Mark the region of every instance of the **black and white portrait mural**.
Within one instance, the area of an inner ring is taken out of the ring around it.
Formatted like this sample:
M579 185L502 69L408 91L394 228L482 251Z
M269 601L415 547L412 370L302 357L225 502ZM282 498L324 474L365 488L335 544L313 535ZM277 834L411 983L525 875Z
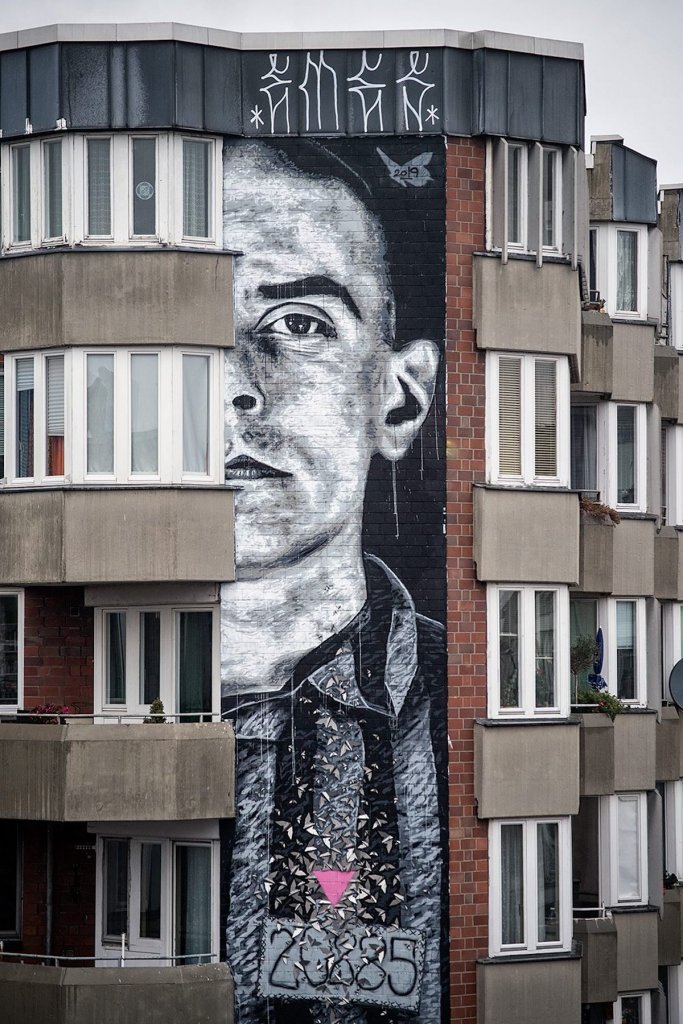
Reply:
M446 747L444 488L442 343L444 334L444 145L441 137L360 139L227 139L224 151L224 245L239 254L235 262L235 348L225 354L225 478L235 490L237 579L221 591L222 711L237 733L236 818L223 824L221 848L221 927L236 986L236 1020L243 1024L416 1022L434 1024L447 1018L446 882L445 869Z

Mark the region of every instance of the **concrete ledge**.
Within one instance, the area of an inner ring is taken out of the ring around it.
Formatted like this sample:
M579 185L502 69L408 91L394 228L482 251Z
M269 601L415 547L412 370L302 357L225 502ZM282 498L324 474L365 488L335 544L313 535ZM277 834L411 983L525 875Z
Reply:
M613 320L613 344L612 399L616 401L643 402L652 402L654 394L654 365L655 331L654 325L628 324Z
M234 815L234 734L229 723L99 725L75 720L67 725L37 725L6 723L0 726L0 818L60 821L105 821L196 820L230 817Z
M657 776L656 769L656 738L657 720L654 712L627 712L616 716L614 723L602 712L581 713L580 746L580 796L608 795L618 792L638 791L654 789Z
M627 596L653 596L655 591L654 544L655 546L656 522L651 519L623 519L614 529L613 550L612 594Z
M234 520L232 491L224 487L75 489L66 487L62 489L13 490L0 493L0 584L13 585L64 583L90 583L231 581L234 577Z
M618 526L603 517L598 518L582 511L580 518L579 549L579 583L578 590L585 593L611 593L613 585L614 547L614 534Z
M475 791L479 818L534 817L577 814L579 807L579 729L575 720L546 724L538 722L497 722L490 725L476 721L474 728L475 756Z
M232 978L227 964L196 965L179 967L67 968L0 963L0 987L2 991L3 1017L10 1024L84 1024L131 1024L137 1022L153 1024L232 1024L234 1017L234 995Z
M683 601L683 531L672 526L663 526L655 538L655 595L661 600L667 600Z
M581 1003L615 1002L618 996L617 977L617 936L616 927L612 918L574 918L574 938L582 943L581 972Z
M665 890L663 896L663 911L662 916L658 923L658 965L679 966L683 957L683 949L681 919L681 904L683 897L683 889L679 888Z
M661 708L660 717L656 729L656 777L658 781L675 781L681 778L681 719L675 707L670 706Z
M123 344L229 346L234 345L233 316L232 254L224 252L191 252L179 250L52 250L0 259L0 305L4 313L0 324L0 351L82 345Z
M476 254L473 259L474 269L474 308L473 317L478 348L542 353L580 358L581 336L581 319L578 275L569 265L561 263L546 263L539 269L534 261L511 258L505 265L501 259Z
M520 959L497 962L493 960L477 963L477 1024L562 1024L576 1024L581 1015L581 962L579 958L566 956L549 959Z
M658 988L658 923L659 915L656 909L639 909L632 910L612 910L617 932L617 985L620 992Z
M571 492L532 490L474 486L474 557L477 568L477 577L480 581L555 583L577 584L579 579L579 503L577 495Z
M662 419L680 421L680 411L681 389L680 385L681 359L678 350L669 346L656 345L654 349L654 401L659 408Z
M571 386L573 391L585 393L608 395L612 393L613 367L613 337L612 322L608 315L597 311L583 311L581 315L581 379L579 383Z

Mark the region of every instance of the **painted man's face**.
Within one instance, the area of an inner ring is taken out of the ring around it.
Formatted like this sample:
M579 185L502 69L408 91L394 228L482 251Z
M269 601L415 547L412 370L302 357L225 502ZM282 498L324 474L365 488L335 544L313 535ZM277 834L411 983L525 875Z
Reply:
M392 298L384 263L384 244L379 227L350 189L337 179L316 180L283 164L268 148L257 143L242 143L226 150L224 169L224 246L243 253L235 262L235 349L226 353L225 455L226 481L236 487L236 551L238 568L248 571L291 564L350 530L360 543L363 496L370 460L379 449L392 458L403 453L386 451L387 405L401 405L403 395L395 369L402 356L391 351Z

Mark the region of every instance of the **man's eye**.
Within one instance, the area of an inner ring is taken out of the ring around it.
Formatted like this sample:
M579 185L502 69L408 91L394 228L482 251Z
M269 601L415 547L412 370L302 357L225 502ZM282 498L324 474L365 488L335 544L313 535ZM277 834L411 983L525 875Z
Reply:
M297 312L291 312L274 319L264 325L259 329L264 333L298 337L313 337L336 338L337 334L335 328L327 321L309 314Z

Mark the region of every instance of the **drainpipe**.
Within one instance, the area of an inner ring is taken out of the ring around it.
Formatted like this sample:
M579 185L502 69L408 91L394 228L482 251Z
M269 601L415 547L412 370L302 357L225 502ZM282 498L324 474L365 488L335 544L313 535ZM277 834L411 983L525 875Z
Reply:
M52 951L53 913L53 825L50 821L47 825L46 844L46 952L49 956Z

